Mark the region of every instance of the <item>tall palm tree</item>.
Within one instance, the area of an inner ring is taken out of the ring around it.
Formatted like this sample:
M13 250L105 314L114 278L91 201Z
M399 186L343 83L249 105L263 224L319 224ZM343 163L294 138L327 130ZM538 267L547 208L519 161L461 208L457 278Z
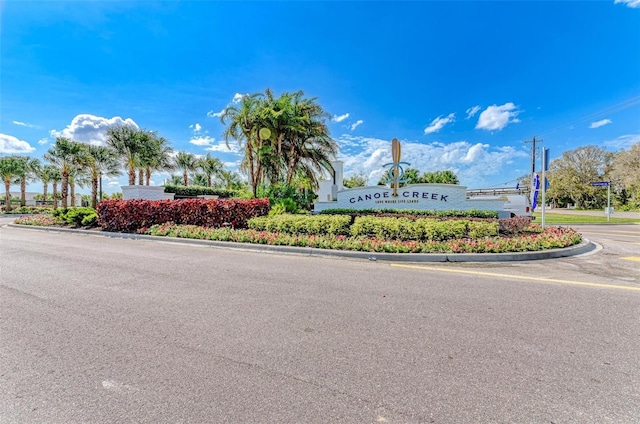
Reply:
M179 152L174 159L174 164L177 169L182 171L183 175L183 181L185 186L188 186L188 173L197 170L198 161L195 155L191 153L185 152Z
M38 173L41 166L39 159L26 156L20 156L19 160L21 164L19 172L19 179L21 195L20 198L20 206L26 206L26 187L27 183L36 178Z
M21 165L20 160L15 156L8 156L6 157L0 157L0 176L1 176L5 186L5 211L9 213L12 209L11 200L11 194L10 189L12 181L15 177L19 176L21 171L20 172Z
M174 169L171 154L174 150L169 146L169 142L163 137L159 137L154 133L148 131L148 141L141 156L141 167L143 168L145 176L145 185L150 185L151 173L154 171L170 171ZM139 184L143 184L141 180Z
M104 146L100 146L88 145L89 163L89 170L91 181L91 186L92 190L91 195L91 207L95 209L98 201L98 187L99 181L102 176L109 177L114 177L121 174L118 158L114 150Z
M42 181L43 185L43 205L46 205L48 194L48 184L53 181L54 187L53 196L56 197L57 193L57 183L59 182L60 178L59 172L55 166L51 165L43 165L38 174L38 178ZM57 206L57 198L53 201Z
M141 161L141 153L143 149L143 140L145 132L137 128L130 125L114 125L106 129L106 143L108 147L112 148L123 161L126 169L128 169L129 185L135 185L136 179L136 170L139 166Z
M222 124L228 125L223 134L223 136L228 146L231 139L239 143L244 150L244 156L240 168L243 171L247 173L254 197L256 197L258 187L262 181L263 173L258 153L263 145L263 140L270 137L267 135L261 137L259 133L262 128L259 112L262 103L263 95L259 93L249 96L244 96L237 106L228 106L223 112L220 118Z
M198 167L203 173L206 177L206 185L210 188L212 185L212 176L220 177L221 172L224 168L224 164L219 158L211 156L209 152L205 157L200 158L198 162Z
M71 206L76 206L76 200L75 187L78 186L82 188L86 186L91 184L91 179L86 166L79 166L72 169L69 175L69 190L70 202Z
M53 169L50 176L52 184L52 189L53 205L55 210L58 206L58 192L57 188L59 183L61 183L62 179L62 176L60 171L57 167L53 166Z
M61 174L61 187L62 207L65 208L68 206L69 181L70 173L75 170L78 165L84 161L84 151L87 145L67 139L63 137L57 137L55 143L51 149L44 155L45 159L58 168Z

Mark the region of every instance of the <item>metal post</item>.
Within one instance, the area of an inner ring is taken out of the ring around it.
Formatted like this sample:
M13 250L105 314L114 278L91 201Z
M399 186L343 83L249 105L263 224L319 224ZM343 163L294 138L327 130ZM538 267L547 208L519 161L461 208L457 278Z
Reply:
M541 184L542 188L542 205L541 218L542 222L541 224L543 229L545 226L545 220L546 198L546 177L545 173L547 168L546 160L547 158L546 149L543 148L542 159L542 180Z
M610 191L611 183L610 180L607 186L608 192L607 211L607 222L611 221L610 220L611 211L610 204Z
M99 201L102 201L102 172L100 172L99 177Z

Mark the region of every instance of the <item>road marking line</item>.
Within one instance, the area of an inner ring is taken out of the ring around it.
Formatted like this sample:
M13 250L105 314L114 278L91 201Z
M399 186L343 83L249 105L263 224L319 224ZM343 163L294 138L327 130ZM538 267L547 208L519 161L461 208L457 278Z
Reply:
M618 243L627 244L640 245L640 243L636 242L623 241L619 240L604 238L603 239L599 239L601 240L613 242Z
M400 264L389 264L393 267L409 268L454 273L474 275L494 277L519 279L524 280L557 283L563 284L605 288L609 288L634 291L640 291L640 287L635 287L594 283L558 279L538 277L520 276L521 275L504 274L476 271L471 271L455 269L449 269L438 267L421 266Z
M584 231L585 234L606 235L609 236L630 237L635 238L640 238L640 234L632 234L617 232L596 232Z
M622 257L619 259L627 260L636 261L640 262L640 257Z

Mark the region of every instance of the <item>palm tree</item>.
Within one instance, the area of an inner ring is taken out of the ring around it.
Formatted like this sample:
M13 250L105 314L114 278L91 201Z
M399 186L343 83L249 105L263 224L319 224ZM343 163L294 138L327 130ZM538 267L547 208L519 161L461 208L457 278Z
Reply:
M0 175L5 185L5 211L8 212L12 210L11 201L11 195L10 188L13 178L20 175L20 170L21 166L20 159L15 156L9 156L5 157L0 157Z
M98 201L98 184L102 176L113 177L120 175L121 173L117 156L113 149L103 146L88 145L88 152L90 160L89 165L92 192L91 195L91 207L95 209Z
M56 172L58 175L58 182L59 180L59 173L57 169L52 165L45 165L40 168L37 177L42 181L43 185L43 200L42 198L43 205L46 205L48 194L48 184L53 181L54 182L54 186L57 185L56 176ZM57 190L54 190L54 198L57 194Z
M135 185L136 177L136 170L139 166L141 161L141 153L143 149L143 140L145 132L135 127L128 125L114 125L106 129L106 144L116 152L118 156L124 160L124 166L128 169L129 185Z
M57 137L55 143L51 149L44 155L45 159L54 165L60 170L61 176L61 185L62 207L65 208L68 206L68 194L70 173L74 171L79 164L84 161L86 145L68 139L63 137Z
M19 160L21 165L19 171L19 179L21 195L20 198L20 206L26 206L26 186L28 182L37 177L39 170L41 166L39 159L26 156L20 156L18 160Z
M149 132L148 135L148 143L145 147L141 156L141 166L144 170L145 176L145 184L150 186L151 175L152 171L170 171L174 169L172 162L171 154L173 150L169 145L167 140L165 138L156 136L155 133ZM141 180L139 184L143 184Z
M223 134L223 136L228 146L230 138L239 143L244 149L244 156L240 168L243 171L247 173L254 197L256 197L258 187L262 180L263 174L258 154L263 144L263 139L270 137L268 135L260 138L259 131L263 128L260 122L259 109L261 106L263 95L258 93L250 96L244 96L238 106L228 106L223 112L220 118L222 124L228 125Z
M201 173L197 173L193 176L192 180L192 184L196 186L207 186L207 176Z
M220 176L221 172L224 168L223 162L218 158L212 156L209 152L205 157L200 158L198 162L198 167L203 173L206 177L206 185L211 188L212 185L212 176Z
M188 186L188 173L197 170L198 161L195 155L191 153L185 152L178 152L174 160L174 164L177 169L183 171L183 181L185 186Z
M57 209L58 205L58 193L57 189L58 183L62 182L62 176L59 169L57 167L53 166L52 166L51 174L50 175L50 179L52 183L52 189L53 203L54 209Z

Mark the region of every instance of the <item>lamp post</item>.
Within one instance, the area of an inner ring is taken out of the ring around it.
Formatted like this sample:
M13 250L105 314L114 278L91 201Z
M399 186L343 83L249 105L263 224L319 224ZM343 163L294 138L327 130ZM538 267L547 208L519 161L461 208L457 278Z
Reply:
M99 201L102 201L102 171L100 171L99 176Z

